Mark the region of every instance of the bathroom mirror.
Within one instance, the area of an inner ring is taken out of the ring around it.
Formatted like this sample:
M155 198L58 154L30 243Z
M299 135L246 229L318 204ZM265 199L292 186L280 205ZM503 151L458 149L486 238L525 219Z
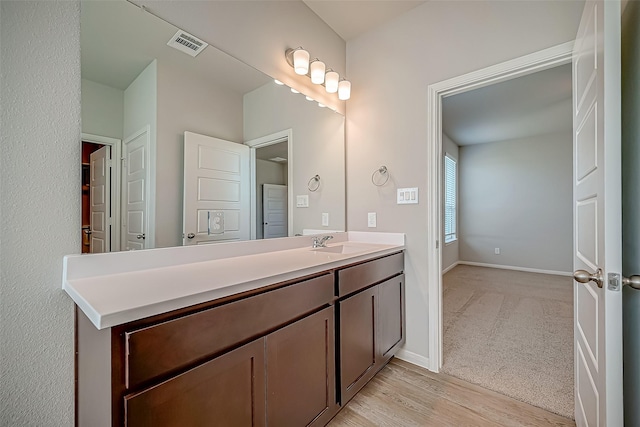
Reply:
M344 117L275 83L273 79L215 48L215 40L200 40L186 28L179 29L126 0L112 1L82 1L81 6L81 40L83 172L83 253L154 248L203 243L296 235L306 230L345 230ZM206 171L192 182L187 178L195 167ZM193 161L185 148L185 139L199 157ZM193 192L196 202L185 201ZM167 45L171 39L181 50ZM232 154L242 144L241 154ZM192 224L182 228L185 218ZM218 151L208 148L210 140ZM191 56L192 48L199 51L196 56Z

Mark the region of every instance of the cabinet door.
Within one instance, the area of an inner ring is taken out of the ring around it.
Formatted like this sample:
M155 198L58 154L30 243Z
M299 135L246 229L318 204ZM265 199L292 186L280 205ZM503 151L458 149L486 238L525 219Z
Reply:
M162 383L138 393L125 396L125 426L144 426L162 427L169 426L192 427L199 426L265 426L264 342L262 338L214 359Z
M341 401L343 405L357 393L375 373L376 351L375 339L376 327L375 317L376 313L376 299L377 287L373 287L339 302L340 317L340 355Z
M378 290L377 332L378 356L377 362L380 368L392 357L398 347L404 343L405 335L404 288L404 275L400 275L377 286Z
M335 393L334 308L329 307L319 312L307 317L271 334L266 337L267 367L267 423L272 426L288 426L325 425L337 411Z

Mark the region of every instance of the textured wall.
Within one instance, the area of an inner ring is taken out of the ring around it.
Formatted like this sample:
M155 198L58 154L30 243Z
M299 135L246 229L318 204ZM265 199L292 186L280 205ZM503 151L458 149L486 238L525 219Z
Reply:
M347 70L353 85L352 96L347 105L347 225L351 231L367 230L367 212L377 212L377 231L406 232L407 338L405 350L427 358L429 327L428 322L427 245L435 242L428 242L426 186L429 169L426 161L428 149L425 142L430 125L427 121L427 87L431 84L572 40L575 36L583 6L581 1L430 1L391 21L347 43ZM420 187L420 205L399 205L395 203L396 187ZM371 173L382 164L389 168L392 178L387 186L379 189L370 183Z
M74 1L58 2L19 2L1 1L0 6L0 74L1 121L0 196L0 240L2 244L0 258L0 426L73 426L74 354L74 310L72 300L61 290L62 256L80 250L80 106L79 3Z

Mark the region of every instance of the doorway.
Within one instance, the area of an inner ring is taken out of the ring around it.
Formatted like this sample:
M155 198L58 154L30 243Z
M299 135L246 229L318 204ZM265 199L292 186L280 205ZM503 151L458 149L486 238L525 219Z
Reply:
M119 161L122 149L121 140L102 136L83 133L81 140L82 149L81 166L81 226L82 240L81 253L98 253L115 251L119 250L120 240L119 232L120 222L120 188L121 182L120 175L121 171ZM97 154L101 156L96 159Z
M292 165L292 154L293 137L291 128L273 134L245 142L251 149L250 153L251 169L251 239L261 239L292 236L293 224L293 189L291 180L293 176Z

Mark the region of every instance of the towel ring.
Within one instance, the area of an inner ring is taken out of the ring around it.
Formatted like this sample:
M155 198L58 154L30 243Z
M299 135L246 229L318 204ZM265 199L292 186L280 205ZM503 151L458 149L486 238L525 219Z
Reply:
M374 185L379 187L384 185L388 182L390 173L389 175L386 165L385 167L384 165L374 171L371 177L372 182ZM381 178L382 176L384 180L380 182L376 182L376 174L378 174Z
M316 175L311 178L308 183L308 187L309 191L314 192L318 190L320 186L320 180L321 180L320 176L316 174Z

